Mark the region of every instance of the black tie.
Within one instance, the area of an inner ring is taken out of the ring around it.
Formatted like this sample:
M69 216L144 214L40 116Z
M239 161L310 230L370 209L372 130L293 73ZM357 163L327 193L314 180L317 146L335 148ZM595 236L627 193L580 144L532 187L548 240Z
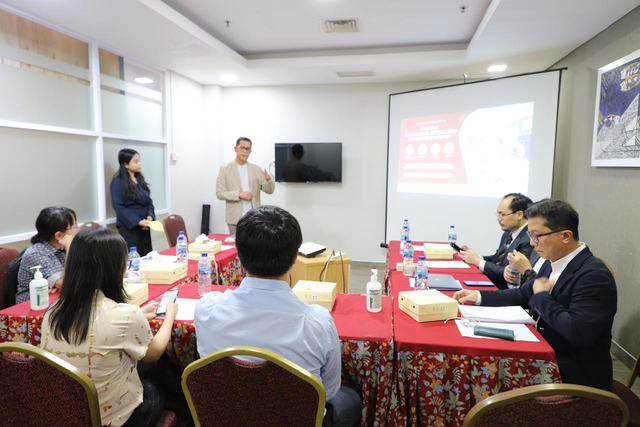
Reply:
M501 248L498 254L494 260L494 264L499 265L504 258L512 241L512 234L509 234L509 235L505 243Z

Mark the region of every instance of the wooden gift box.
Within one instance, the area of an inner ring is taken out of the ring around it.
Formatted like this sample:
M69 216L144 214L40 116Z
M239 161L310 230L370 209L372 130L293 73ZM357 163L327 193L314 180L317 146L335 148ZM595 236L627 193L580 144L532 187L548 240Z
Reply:
M148 283L155 284L171 284L186 277L187 275L187 263L147 262L141 264L140 269L142 280Z
M221 251L222 242L218 241L211 240L201 243L192 242L188 246L188 260L198 260L199 262L202 253L207 253L208 258L213 258L213 256Z
M426 259L453 259L454 251L452 247L448 244L436 243L424 243L424 253Z
M456 317L458 312L458 302L452 298L436 290L421 290L419 291L407 291L398 293L398 300L399 308L418 322L423 322L438 321Z
M144 303L149 300L148 291L148 284L143 282L139 283L125 283L125 290L128 296L125 303L136 305L140 305Z
M299 280L293 288L293 292L303 301L309 304L315 304L323 307L330 311L332 311L336 299L337 287L337 283L327 282L310 281L304 280Z

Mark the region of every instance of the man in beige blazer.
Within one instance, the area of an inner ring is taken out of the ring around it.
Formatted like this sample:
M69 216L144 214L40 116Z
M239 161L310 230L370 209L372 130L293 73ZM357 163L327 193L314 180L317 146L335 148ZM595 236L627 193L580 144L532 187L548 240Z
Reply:
M260 206L260 190L271 195L275 189L275 183L270 174L259 166L248 162L249 156L252 150L252 143L250 139L241 136L236 142L235 148L236 158L232 161L221 166L216 185L216 195L219 200L225 200L226 204L225 220L231 234L235 234L237 221L252 208Z

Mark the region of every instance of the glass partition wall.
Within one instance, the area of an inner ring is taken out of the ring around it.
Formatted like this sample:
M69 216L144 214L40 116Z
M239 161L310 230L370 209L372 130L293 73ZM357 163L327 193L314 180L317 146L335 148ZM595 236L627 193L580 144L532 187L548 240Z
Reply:
M79 223L94 221L106 224L115 222L115 213L111 205L109 185L118 167L117 154L123 147L133 148L141 154L145 178L151 183L152 195L158 216L169 211L166 91L166 77L165 73L54 29L12 11L0 9L0 168L5 178L0 181L0 244L26 240L34 234L34 225L38 212L46 206L59 205L70 207L76 211Z

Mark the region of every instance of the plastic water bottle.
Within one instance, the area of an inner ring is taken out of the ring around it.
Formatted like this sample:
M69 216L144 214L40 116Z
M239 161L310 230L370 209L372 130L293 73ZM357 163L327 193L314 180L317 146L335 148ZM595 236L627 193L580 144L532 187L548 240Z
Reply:
M415 290L428 290L428 266L424 256L420 256L415 268L415 273L414 277L415 281Z
M198 265L198 295L203 296L211 291L211 263L206 253L202 253Z
M405 225L409 231L410 233L410 226L409 221L408 219L404 219L403 224L402 224L404 229Z
M187 255L187 243L186 238L184 234L184 231L180 231L177 240L176 247L177 263L187 263L188 256Z
M405 225L403 225L403 226L400 239L400 253L404 255L404 250L406 242L410 237L409 236L409 227Z
M449 243L457 243L457 232L454 226L455 225L451 225L449 229L448 235L448 239Z
M509 289L510 288L518 288L520 285L521 275L513 265L510 262L508 267L515 276L516 274L516 278L514 283L507 283Z
M407 239L404 250L403 255L403 275L408 276L412 276L414 268L413 264L414 254L413 246L411 240Z
M138 252L136 247L131 247L130 252L128 256L128 272L127 279L129 283L141 283L140 262L140 256Z

